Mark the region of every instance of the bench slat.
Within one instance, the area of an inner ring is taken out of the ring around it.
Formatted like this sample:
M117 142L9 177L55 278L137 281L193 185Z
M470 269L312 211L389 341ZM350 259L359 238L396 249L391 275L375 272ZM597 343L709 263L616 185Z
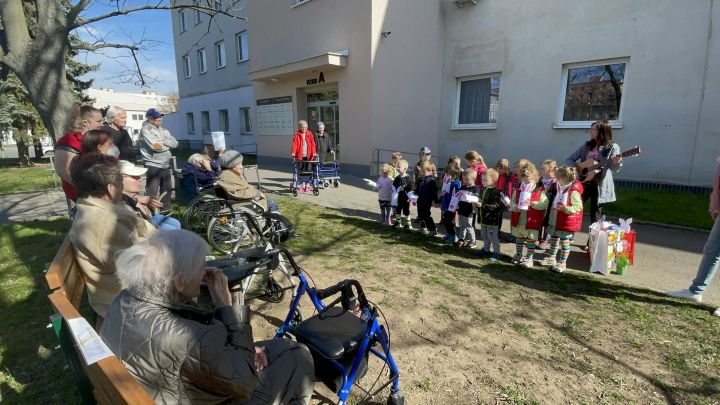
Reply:
M68 274L77 264L70 240L66 237L62 243L51 264L45 275L46 280L50 289L55 290L63 287L63 286Z
M81 359L85 373L93 386L96 399L100 404L132 404L147 405L156 403L115 356L112 356L99 361L89 366L85 366ZM64 320L82 317L77 310L64 294L58 290L48 296L53 307ZM82 357L76 346L75 352L77 356Z

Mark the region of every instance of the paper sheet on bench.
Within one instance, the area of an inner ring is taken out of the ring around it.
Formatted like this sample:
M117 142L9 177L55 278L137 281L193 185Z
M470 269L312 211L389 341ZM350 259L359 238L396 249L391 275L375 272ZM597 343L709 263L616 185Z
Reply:
M114 355L92 327L90 325L85 318L77 318L66 321L74 338L78 346L85 362L88 366L103 359Z

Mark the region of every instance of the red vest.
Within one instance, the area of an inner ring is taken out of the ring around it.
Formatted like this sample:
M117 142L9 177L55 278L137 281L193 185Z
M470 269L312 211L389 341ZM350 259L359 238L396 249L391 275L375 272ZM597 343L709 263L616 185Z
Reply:
M538 210L531 207L530 206L527 211L527 216L526 229L531 230L540 230L541 227L544 220L545 210ZM544 191L543 187L537 185L531 195L530 202L539 201L541 195ZM521 212L519 211L513 211L511 217L511 226L516 226L518 225ZM519 199L520 191L518 188L513 191L513 199L516 205Z
M557 216L555 228L560 231L573 232L578 232L581 228L583 216L583 209L573 214L567 214L559 209L557 212ZM568 197L568 203L570 203L571 196L574 191L578 191L581 195L583 191L583 187L579 181L575 180L567 191Z
M79 132L75 132L69 131L60 139L56 143L56 149L59 145L61 149L67 150L71 152L76 151L77 154L79 154L81 150L81 145L83 134ZM67 198L73 201L76 201L78 197L74 187L70 184L62 180L62 187L65 194Z

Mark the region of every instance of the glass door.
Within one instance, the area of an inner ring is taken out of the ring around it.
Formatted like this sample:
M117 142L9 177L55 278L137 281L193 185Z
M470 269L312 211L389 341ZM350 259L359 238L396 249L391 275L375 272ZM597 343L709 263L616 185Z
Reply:
M336 150L339 150L339 117L338 94L336 89L315 93L309 93L307 96L307 118L309 129L314 132L317 132L317 123L322 121L325 125L325 132L332 137L336 146Z

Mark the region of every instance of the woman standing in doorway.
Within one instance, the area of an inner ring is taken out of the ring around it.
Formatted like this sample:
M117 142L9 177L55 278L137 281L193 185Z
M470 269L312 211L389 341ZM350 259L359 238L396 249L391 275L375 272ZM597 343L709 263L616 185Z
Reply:
M601 171L589 180L583 181L583 191L582 196L583 202L590 199L590 217L593 224L600 217L602 204L616 201L612 172L619 172L622 165L622 159L619 145L613 142L611 126L607 120L601 120L593 123L590 129L590 139L581 146L570 156L566 160L566 164L570 167L574 167L577 163L581 163L587 160L602 161L609 158L608 164L602 167Z
M315 141L313 133L308 128L308 123L304 120L300 120L298 123L298 131L295 132L292 143L291 156L298 160L308 161L309 160L314 160L317 154ZM301 164L299 169L302 171L308 171L310 168L310 164L306 162Z

